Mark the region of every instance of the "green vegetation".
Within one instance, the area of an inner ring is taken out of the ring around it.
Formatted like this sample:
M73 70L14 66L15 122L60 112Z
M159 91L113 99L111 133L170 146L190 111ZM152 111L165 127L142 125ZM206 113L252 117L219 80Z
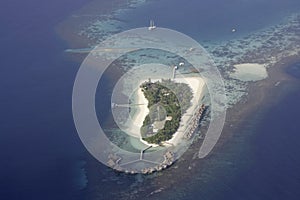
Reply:
M160 82L151 83L151 80L145 82L140 86L145 97L148 101L149 114L145 118L143 122L143 126L141 128L141 133L144 140L150 143L160 144L161 142L166 141L172 138L173 134L178 130L180 123L182 114L184 114L191 104L191 100L193 96L191 89L187 84L183 83L177 83L169 79L165 80L164 79ZM164 127L160 129L156 132L154 132L154 123L160 123L164 121Z

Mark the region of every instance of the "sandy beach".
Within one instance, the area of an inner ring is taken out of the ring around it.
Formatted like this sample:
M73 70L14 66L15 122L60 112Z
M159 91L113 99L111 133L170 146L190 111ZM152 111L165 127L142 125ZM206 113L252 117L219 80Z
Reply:
M243 144L241 140L243 134L242 130L250 129L248 123L254 119L253 115L259 110L270 103L268 99L278 99L276 98L268 97L269 94L278 92L288 78L279 72L282 67L280 55L285 53L284 48L291 48L288 37L295 29L288 29L283 27L281 32L278 28L268 30L256 35L252 35L249 39L236 40L227 42L222 46L211 47L210 52L214 52L214 59L218 61L217 64L223 67L228 62L231 67L233 63L239 63L237 69L241 63L241 67L245 67L245 64L262 63L268 62L272 55L276 55L278 64L277 66L268 68L269 77L261 81L248 83L251 84L244 89L249 93L242 98L238 98L234 95L240 90L236 89L232 93L232 99L236 99L234 106L228 110L224 130L220 139L214 150L207 159L195 159L194 155L199 149L201 145L201 140L194 144L190 148L175 165L169 169L164 171L162 176L158 176L151 180L147 180L146 184L137 184L137 186L122 190L122 185L128 186L125 184L116 185L118 192L113 191L113 194L117 193L125 199L124 196L128 195L127 199L139 199L144 197L155 191L159 191L163 188L162 194L176 194L173 187L182 188L189 192L196 183L202 186L196 188L200 190L210 183L209 174L215 181L213 187L209 188L219 188L223 185L228 188L229 183L228 176L229 172L237 169L237 164L249 159L247 156L243 156L236 161L232 158L227 157L235 152L235 158L240 153L239 149L233 152L232 148L233 144L239 143ZM103 188L103 182L100 178L103 172L99 168L98 163L90 158L88 171L89 183L88 191L90 196L99 196ZM272 46L264 46L270 41L277 41L280 43L274 42ZM256 43L252 45L256 39L261 40L261 45ZM242 55L240 60L237 56L233 56L233 62L230 55ZM225 47L229 47L227 53L222 50ZM277 37L272 37L272 35L277 34ZM244 49L239 48L240 44ZM152 199L158 198L155 195ZM237 82L233 82L234 87ZM173 175L178 173L178 177ZM279 47L275 48L277 43ZM137 113L134 118L140 114ZM172 139L176 140L174 135ZM227 167L231 169L226 171ZM279 82L280 85L275 87ZM222 54L226 56L218 56ZM221 173L221 169L225 171ZM275 38L269 40L268 38ZM216 49L221 51L215 51ZM122 181L126 178L121 179Z
M188 126L188 121L189 121L191 117L190 115L194 112L195 108L199 105L199 101L200 101L203 95L203 89L205 85L205 80L199 77L189 77L187 78L177 78L176 77L175 82L181 83L185 83L188 84L191 88L193 93L193 97L191 101L191 105L190 107L182 117L178 131L173 135L172 139L168 140L167 143L170 144L176 145L179 144L183 137Z
M229 48L230 52L215 51L215 61L220 57L218 64L223 66L228 61L217 54L223 53L227 56L232 53L238 52L238 55L244 54L238 62L235 55L233 63L241 63L234 66L236 70L231 77L243 81L253 81L253 78L249 79L249 75L244 75L253 70L256 77L260 72L265 75L259 77L264 80L256 82L251 82L246 89L249 94L241 99L235 98L240 101L228 110L226 121L222 137L215 148L210 157L204 160L195 159L194 155L201 145L201 141L190 148L176 166L165 171L162 177L156 177L151 183L148 179L147 187L143 184L134 188L134 192L130 193L132 188L121 192L123 198L125 194L131 194L138 199L158 189L163 188L165 194L166 192L174 193L174 187L192 187L192 184L185 184L191 181L191 177L197 177L198 179L207 181L208 174L216 174L223 179L219 183L224 185L224 176L228 178L228 173L220 175L219 168L225 169L227 166L234 169L237 165L232 160L227 158L230 152L232 144L240 143L241 134L241 130L249 129L249 122L253 119L256 112L273 101L279 98L273 98L273 91L275 95L289 78L280 71L284 66L280 56L278 56L277 65L268 69L269 77L266 77L262 66L258 67L258 62L267 62L271 55L284 55L285 51L281 50L285 47L291 48L288 41L293 41L287 36L294 31L288 30L284 32L284 25L281 32L285 34L283 37L281 33L275 37L269 35L280 32L273 29L268 32L262 32L265 36L261 35L254 35L248 39L230 41L234 47L238 47L241 42L245 47L242 52L234 50L241 48ZM88 170L89 176L90 194L95 193L99 194L93 186L97 184L101 192L103 185L102 179L97 178L101 176L97 162ZM279 48L275 48L277 43L273 43L273 46L267 48L262 45L253 45L247 45L247 41L251 44L255 38L259 38L263 44L270 41L263 37L271 38L276 38L271 40L275 41L280 38ZM133 118L136 124L140 124L136 119L143 119L143 106L140 106L141 110L137 111ZM171 139L175 142L179 142L181 137L176 135ZM204 186L207 182L203 183L199 181L199 185ZM217 47L210 52L216 49L220 49L224 48L223 46ZM96 161L89 161L90 165ZM174 174L180 174L180 176L174 176ZM254 64L258 69L253 68ZM272 96L267 96L272 93ZM244 161L239 159L239 162ZM226 44L224 46L231 46ZM138 191L138 195L135 193Z
M148 105L148 101L145 97L141 89L142 88L138 88L135 95L136 95L136 104L140 104L139 105L136 109L136 111L129 122L128 129L126 129L126 132L132 136L136 137L141 139L140 128L142 125L145 118L148 114L149 112ZM139 85L143 83L141 81L141 83Z
M202 98L203 94L203 87L205 86L205 82L202 78L198 77L189 77L185 78L177 78L173 81L180 83L185 83L189 85L191 87L193 94L192 102L190 107L182 117L182 118L179 129L178 130L168 142L167 140L167 144L171 144L176 145L180 142L184 134L187 127L188 122L191 117L191 114L199 104L199 100ZM141 127L145 118L148 114L149 110L147 106L148 105L148 101L145 97L141 89L138 89L136 93L137 97L137 104L140 104L136 112L132 117L131 122L128 129L127 130L129 134L135 137L140 138L143 143L149 145L151 145L145 141L144 142L141 138L140 131L140 127ZM152 80L155 81L157 80Z

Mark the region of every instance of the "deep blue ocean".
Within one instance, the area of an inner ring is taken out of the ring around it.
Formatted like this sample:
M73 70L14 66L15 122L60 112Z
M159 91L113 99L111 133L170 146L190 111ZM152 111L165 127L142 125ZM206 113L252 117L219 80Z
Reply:
M0 8L0 50L1 54L0 65L1 116L0 127L0 199L70 199L78 190L76 183L76 165L81 160L82 154L85 150L78 139L72 118L71 101L73 82L78 68L81 64L68 61L63 52L68 46L56 35L54 27L74 10L80 8L87 0L46 1L30 0L26 1L10 0L2 0Z
M84 0L57 0L47 1L29 0L25 1L11 0L2 0L0 4L0 92L0 160L0 200L41 199L83 199L86 194L82 188L82 164L89 156L79 139L73 122L71 102L73 82L80 64L71 60L63 51L69 47L55 32L54 28L58 23L88 2ZM222 177L212 177L217 183L208 191L216 193L212 196L194 186L190 188L190 195L182 199L231 199L235 200L280 199L288 200L299 199L300 177L300 158L299 154L300 140L299 132L300 128L299 118L300 108L300 89L292 85L286 85L288 92L282 92L281 99L258 116L254 116L251 124L244 139L246 151L237 152L238 156L251 159L251 164L246 167L239 165L237 158L232 158L239 173L230 173L231 179L227 183L222 182ZM175 29L202 41L224 40L258 30L268 25L275 23L289 13L300 10L300 2L296 0L279 1L273 0L228 0L196 1L163 0L140 8L127 15L128 27L136 27L145 26L151 17L161 26ZM299 77L300 71L299 64L294 64L289 68L288 73ZM114 192L113 184L104 186L102 191L107 193L107 199L111 199L110 194ZM231 28L236 28L239 32L234 37L231 33ZM107 172L108 176L114 176L114 173ZM102 173L102 179L107 175Z
M300 131L299 118L300 108L299 104L300 100L300 81L295 89L293 85L286 86L281 92L286 94L283 96L274 96L280 100L264 111L261 116L255 116L260 118L253 128L253 135L249 135L249 148L251 152L251 163L246 170L237 176L232 185L230 185L231 189L224 193L222 199L253 199L257 200L276 199L280 200L282 199L297 200L300 196L300 158L299 154L300 140ZM299 62L289 67L291 68L298 64L298 70L293 72L300 74ZM285 90L289 90L288 94Z

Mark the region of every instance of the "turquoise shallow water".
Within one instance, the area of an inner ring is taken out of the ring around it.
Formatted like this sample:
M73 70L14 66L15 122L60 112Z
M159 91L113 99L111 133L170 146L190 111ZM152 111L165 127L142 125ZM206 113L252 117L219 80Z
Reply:
M289 199L295 199L297 192L292 189L298 185L293 185L298 180L294 179L289 180L283 177L276 177L276 174L290 168L278 168L274 167L270 175L264 176L262 174L267 173L270 163L259 161L270 157L274 157L272 162L276 162L276 150L271 152L266 153L265 157L260 157L260 152L264 152L264 143L268 142L269 137L272 137L272 133L276 134L274 130L265 131L273 123L280 124L271 120L270 116L279 114L277 113L271 113L258 116L251 118L236 134L228 144L207 161L202 163L204 170L200 170L195 174L191 175L190 180L186 179L182 179L190 184L179 184L164 192L163 189L155 187L156 177L150 180L128 177L127 176L118 178L119 185L114 187L120 188L120 196L116 195L125 199L147 197L151 199L228 199L282 199L284 195L284 191L280 194L276 193L272 196L274 188L278 188L279 186L272 185L272 181L285 181L293 186L281 189L292 195L285 196ZM290 14L297 11L300 7L299 2L291 1L285 3L270 1L230 1L225 5L218 1L212 1L208 3L173 1L153 1L142 6L125 14L120 16L125 22L127 28L141 27L147 25L149 19L154 19L158 26L171 28L182 32L196 39L201 42L206 42L213 43L230 39L234 39L257 32L266 27L277 23ZM101 193L103 188L98 185L100 181L90 185L90 189L103 198L107 197ZM182 181L179 177L172 178L168 172L159 175L162 180L165 175L169 181ZM232 34L232 28L236 28L237 32ZM157 195L148 195L157 190ZM127 184L130 185L131 189L125 189ZM263 141L262 144L252 141ZM261 177L265 177L266 181L262 181ZM274 150L280 148L275 145ZM271 135L264 136L265 132ZM183 165L179 160L178 165ZM289 162L294 163L292 158ZM284 108L288 112L289 108ZM281 130L278 126L276 130ZM113 181L109 183L113 186ZM273 180L270 177L275 176Z
M83 6L87 1L60 1L42 2L33 0L25 2L13 1L1 1L0 23L6 28L0 31L1 71L0 75L1 105L2 112L0 126L1 130L0 139L1 148L0 193L1 199L111 199L130 198L118 194L131 193L133 199L152 198L146 195L157 190L157 195L152 199L171 198L174 191L178 192L175 196L180 199L298 199L299 177L298 134L299 92L295 91L285 98L269 112L255 122L255 126L248 126L248 137L236 136L228 145L232 147L222 149L205 164L206 172L201 171L191 176L187 184L174 186L170 191L160 192L155 181L164 180L172 182L181 178L184 174L161 173L154 175L162 179L140 176L129 176L116 173L95 161L86 151L79 140L73 123L71 105L71 96L73 83L79 64L69 61L63 53L68 46L58 38L54 30L54 26L77 9ZM124 16L127 28L146 26L150 18L154 19L158 25L181 31L200 41L224 40L246 34L275 23L288 13L299 10L299 0L279 1L270 0L262 1L246 1L230 0L225 4L222 0L205 1L201 2L194 0L188 2L166 0L153 2L132 10ZM110 101L104 101L99 109L105 111L110 105ZM89 175L88 188L82 189L86 184L85 173ZM232 34L231 29L236 28L238 33ZM181 160L175 168L186 163ZM293 69L291 73L298 75L298 71ZM105 119L107 115L103 112L101 116ZM85 161L85 172L82 169ZM283 121L276 116L282 116ZM110 82L109 76L105 81Z

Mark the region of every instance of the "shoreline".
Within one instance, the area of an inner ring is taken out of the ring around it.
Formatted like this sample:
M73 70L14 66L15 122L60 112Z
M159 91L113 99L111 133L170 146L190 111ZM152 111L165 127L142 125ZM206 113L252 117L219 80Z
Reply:
M131 122L133 122L129 124L129 128L128 128L125 130L129 132L128 134L132 136L140 139L140 141L142 141L140 133L140 128L142 125L145 118L148 114L149 112L148 105L148 101L144 96L144 95L141 90L141 88L138 88L134 95L136 96L136 104L140 104L137 107L137 109L134 114L131 118Z
M207 168L214 167L210 165L218 158L219 159L222 154L227 148L230 142L237 142L231 140L234 138L244 137L239 135L241 132L249 127L249 121L269 110L272 105L276 105L280 100L287 93L284 89L285 84L290 84L294 82L299 83L300 81L288 75L284 70L293 63L300 62L300 55L283 59L282 61L274 65L269 72L270 77L260 82L254 82L249 85L249 92L248 96L233 107L228 109L225 125L221 137L211 153L205 159L197 159L195 156L195 151L198 151L201 145L201 141L192 144L189 150L180 158L175 166L164 171L164 177L172 176L172 174L181 174L180 181L175 181L170 184L169 180L157 177L152 180L157 183L152 190L153 191L159 188L164 188L163 192L159 194L165 193L169 194L173 191L172 188L177 187L187 188L185 183L189 181L191 176L198 175L204 175L205 176ZM145 190L146 185L141 185L140 196L149 195ZM278 81L282 81L279 86L275 86ZM263 109L257 109L264 105ZM246 102L248 106L244 106ZM267 94L272 93L272 96ZM155 200L155 195L152 196ZM211 170L218 170L217 168ZM149 187L148 190L152 191Z
M190 176L195 172L204 171L204 167L200 167L202 163L208 160L212 160L214 156L213 155L217 154L223 150L230 139L238 134L239 130L243 129L249 121L249 118L253 118L253 116L257 115L257 110L263 106L263 110L267 110L272 104L279 100L273 98L275 94L269 95L272 92L278 94L281 87L288 81L293 81L291 77L289 77L285 74L284 69L289 65L286 63L292 63L296 60L299 60L299 55L295 55L297 56L287 57L280 60L273 66L268 68L268 72L269 76L265 79L260 81L251 83L247 86L247 90L248 94L242 98L239 102L232 107L227 110L227 115L223 133L218 143L215 147L213 151L205 160L200 160L200 161L193 159L193 150L195 150L193 147L184 155L180 161L180 165L175 165L179 168L172 168L163 173L166 176L173 173L178 173L185 172L189 169L188 173L180 178L184 179L182 185L187 179L188 181ZM165 183L163 179L158 177L152 181L159 181L159 184L154 188L165 187ZM91 169L88 177L89 179L95 175L95 169L99 169L96 163L94 168ZM175 183L172 184L167 188L163 189L167 192L169 188L170 192ZM184 162L181 160L188 160L193 162ZM139 195L143 196L143 191ZM195 169L199 166L199 169ZM188 167L192 166L191 169ZM78 56L77 54L74 58ZM146 194L150 193L144 192ZM96 182L99 180L95 180Z
M201 100L204 94L204 90L205 82L203 78L197 77L188 77L184 78L175 78L174 81L180 83L185 83L189 85L193 93L193 96L190 108L182 115L179 129L173 135L171 139L167 141L165 141L165 143L174 145L175 146L179 144L181 139L185 136L185 130L188 129L188 122L191 117L190 114L191 113L195 110L197 106L202 105L198 103L201 101ZM179 131L183 127L184 131Z
M191 117L190 114L195 110L202 98L204 94L204 90L205 82L203 78L199 77L180 77L173 80L178 83L184 83L188 84L192 91L193 95L191 105L186 112L181 118L180 126L178 130L175 132L170 140L163 142L163 144L168 145L173 145L175 146L179 144L181 140L184 136L186 128L188 130L187 123ZM127 129L131 134L130 135L139 138L141 142L149 146L159 146L156 144L151 144L147 142L142 139L140 134L135 134L136 132L140 133L139 127L141 127L145 118L149 112L148 105L148 101L145 97L140 88L136 91L137 99L137 104L144 104L139 106L136 112L132 118L132 122L131 127ZM152 79L153 83L160 80ZM143 80L139 85L140 85L147 80ZM184 131L179 131L179 129L183 129Z
M229 141L234 137L239 137L240 130L246 128L250 119L252 119L257 115L256 110L262 105L269 103L267 107L263 110L268 110L270 106L276 104L279 100L274 99L272 96L268 97L265 92L270 90L275 92L277 96L283 92L281 87L280 91L275 85L278 81L281 81L280 87L287 82L292 82L296 81L299 83L300 81L286 74L284 70L291 64L296 62L300 62L300 56L291 56L293 57L286 58L281 61L268 70L269 74L268 78L258 82L254 82L249 85L249 93L245 100L253 102L245 107L244 103L247 101L242 101L227 110L227 115L225 124L222 135L214 149L208 157L200 160L194 157L195 150L199 150L199 146L201 145L201 140L191 145L190 149L181 157L173 167L163 171L163 176L154 177L144 182L148 185L142 184L134 188L134 192L138 192L138 196L134 195L137 200L139 197L146 196L150 199L155 199L157 195L148 196L151 192L163 187L163 191L158 194L164 193L168 194L173 191L173 187L186 187L186 181L189 181L191 176L197 174L202 174L205 172L205 168L204 164L210 163L214 160L218 153L225 151ZM89 195L96 194L95 186L102 184L101 180L97 179L97 175L101 176L102 172L99 170L99 164L91 156L87 156L90 158L86 166L89 183L86 191ZM122 195L132 195L133 189L129 189L118 194L117 197L125 197ZM172 178L172 182L169 182L170 178L166 180L162 177L175 177L172 174L181 174L179 178L180 182L176 177L177 182ZM110 175L114 175L115 171L109 169ZM261 85L262 87L257 90L257 86ZM125 175L124 178L129 177L132 175ZM257 98L262 94L263 94L262 98ZM107 169L104 167L100 167L100 168ZM94 187L88 187L92 185Z

